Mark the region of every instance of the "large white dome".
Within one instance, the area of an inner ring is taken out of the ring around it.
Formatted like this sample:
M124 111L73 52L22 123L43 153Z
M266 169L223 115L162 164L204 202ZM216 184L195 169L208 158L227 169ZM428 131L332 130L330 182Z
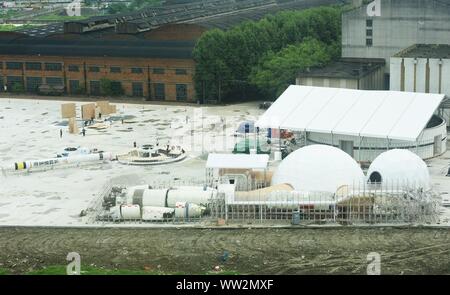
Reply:
M364 173L356 161L346 153L339 149L331 146L323 145L311 145L295 151L283 160L274 174L272 181L272 185L283 184L285 183L293 186L295 190L304 191L322 191L335 193L340 186L347 185L358 185L364 182Z
M427 165L419 156L408 150L394 149L380 154L372 163L369 168L367 175L367 181L374 183L382 183L384 187L393 189L399 186L408 186L412 188L417 188L430 189L430 177Z

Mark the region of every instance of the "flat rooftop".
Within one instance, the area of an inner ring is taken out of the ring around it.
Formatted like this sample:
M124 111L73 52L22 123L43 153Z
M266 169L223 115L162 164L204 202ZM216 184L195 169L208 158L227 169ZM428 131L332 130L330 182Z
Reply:
M357 79L362 78L369 74L373 73L385 65L385 61L382 59L362 59L348 58L344 58L334 62L326 65L322 67L318 67L310 68L309 70L300 72L298 73L298 77L311 77L332 78L336 78Z
M429 58L446 59L450 58L450 44L416 44L394 55L394 57L413 58Z

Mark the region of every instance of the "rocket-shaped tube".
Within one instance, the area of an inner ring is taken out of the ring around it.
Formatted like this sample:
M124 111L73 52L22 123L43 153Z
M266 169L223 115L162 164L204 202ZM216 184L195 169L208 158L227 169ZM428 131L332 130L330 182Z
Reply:
M68 164L79 163L91 162L98 161L109 161L113 159L112 153L108 152L103 152L99 153L96 153L84 155L79 155L67 157L56 158L37 160L18 162L14 163L14 170L22 170L35 169L52 166L59 166Z

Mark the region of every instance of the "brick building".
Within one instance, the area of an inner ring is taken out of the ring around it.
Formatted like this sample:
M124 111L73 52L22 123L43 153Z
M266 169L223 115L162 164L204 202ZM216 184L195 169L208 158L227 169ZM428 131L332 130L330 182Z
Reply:
M6 84L8 92L20 88L28 92L37 92L40 85L62 86L67 94L87 94L95 96L101 94L100 81L104 78L110 80L115 89L122 89L125 96L144 98L150 100L195 101L195 94L193 82L194 62L191 56L194 43L190 41L112 40L58 40L42 38L20 37L0 40L0 88L4 90Z
M27 28L20 32L0 32L0 91L17 91L35 93L42 89L55 89L71 95L79 94L97 96L102 94L102 89L106 79L111 88L122 96L134 97L149 100L160 100L193 102L204 96L195 92L194 80L195 64L192 54L196 42L204 32L212 28L227 29L246 20L257 20L269 14L288 9L300 9L329 4L335 4L336 0L210 0L208 1L190 1L157 8L151 8L132 13L97 17L34 28Z

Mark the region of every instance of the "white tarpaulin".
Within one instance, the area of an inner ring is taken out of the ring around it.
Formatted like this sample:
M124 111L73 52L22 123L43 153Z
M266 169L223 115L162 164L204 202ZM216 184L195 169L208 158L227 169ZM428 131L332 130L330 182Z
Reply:
M392 91L371 91L291 85L260 118L256 125L262 128L276 128L310 132L328 133L377 138L385 138L399 140L416 141L430 119L445 97L445 95L437 94L415 93Z
M266 169L268 165L269 155L265 154L209 154L208 159L206 164L206 168L211 168L234 169Z

